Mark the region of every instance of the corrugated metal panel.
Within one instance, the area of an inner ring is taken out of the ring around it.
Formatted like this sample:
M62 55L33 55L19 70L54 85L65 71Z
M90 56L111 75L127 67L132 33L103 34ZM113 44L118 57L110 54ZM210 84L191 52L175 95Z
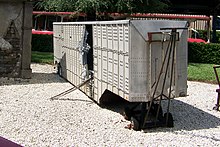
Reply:
M53 37L54 41L54 61L60 62L58 61L60 61L62 56L61 54L61 50L63 42L63 37L62 39L63 33L61 28L62 26L60 25L55 25L54 28L54 33Z
M57 62L60 62L62 69L61 76L63 77L76 86L82 84L85 79L82 78L83 70L84 72L83 66L81 63L81 58L79 50L80 42L82 41L83 33L85 29L85 25L80 24L76 25L72 25L67 23L64 24L56 23L54 25L54 52L55 60L57 60ZM91 91L87 87L89 86L87 85L81 87L81 90L90 96L91 95Z
M98 100L106 89L115 93L122 97L128 97L129 89L129 69L128 67L129 63L128 58L129 58L128 54L129 44L129 29L128 24L104 24L100 25L93 25L94 43L94 89L94 94L95 100L100 101Z

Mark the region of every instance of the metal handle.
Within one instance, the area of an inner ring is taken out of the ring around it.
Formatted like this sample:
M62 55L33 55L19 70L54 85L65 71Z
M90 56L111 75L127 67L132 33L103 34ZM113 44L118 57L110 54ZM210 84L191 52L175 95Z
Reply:
M220 68L220 65L214 65L213 67L216 77L216 79L218 83L218 84L220 88L220 83L217 71L217 70L215 69Z

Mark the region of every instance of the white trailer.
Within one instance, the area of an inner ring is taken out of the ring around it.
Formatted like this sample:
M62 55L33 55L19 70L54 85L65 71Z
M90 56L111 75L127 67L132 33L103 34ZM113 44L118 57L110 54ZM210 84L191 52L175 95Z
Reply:
M81 86L80 89L97 102L102 103L107 101L111 101L111 98L106 99L102 98L103 93L107 90L116 94L130 102L148 103L151 108L154 101L165 99L169 99L181 96L186 96L187 92L187 30L183 28L187 27L187 21L155 20L121 20L119 21L106 21L84 22L66 22L54 23L54 56L55 62L59 64L59 71L60 75L76 86ZM160 104L159 102L158 113L160 108ZM93 79L88 82L89 78Z

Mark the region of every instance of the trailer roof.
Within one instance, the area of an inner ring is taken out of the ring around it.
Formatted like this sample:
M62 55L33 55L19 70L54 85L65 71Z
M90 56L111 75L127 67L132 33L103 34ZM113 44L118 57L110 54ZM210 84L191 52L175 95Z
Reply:
M124 24L128 24L134 27L139 33L143 38L144 40L148 41L149 39L147 32L164 32L160 30L162 29L160 28L180 28L187 27L187 21L171 20L115 20L113 21L93 21L75 22L55 22L52 24L57 25L94 25L110 25L114 24L117 25ZM182 33L183 30L182 30L177 31ZM168 31L170 31L169 29Z
M73 24L77 25L81 25L92 24L90 25L95 24L127 24L132 20L114 20L112 21L89 21L75 22L54 22L52 23L56 25L58 24L62 24L66 25L64 24L68 25L71 24L69 25Z

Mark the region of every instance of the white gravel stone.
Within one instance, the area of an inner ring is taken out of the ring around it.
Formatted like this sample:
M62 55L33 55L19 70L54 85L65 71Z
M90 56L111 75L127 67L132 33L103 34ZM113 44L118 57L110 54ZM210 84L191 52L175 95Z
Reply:
M218 85L188 81L188 96L175 99L171 101L171 109L174 119L174 128L155 128L142 131L135 131L124 128L128 123L118 111L102 108L95 103L80 91L76 90L59 98L59 100L51 100L50 98L65 91L73 86L58 76L51 65L32 64L33 75L31 80L16 80L4 78L0 78L0 136L8 139L26 147L43 146L72 146L76 147L95 146L105 146L109 147L116 146L135 146L142 147L150 146L154 147L163 146L220 146L220 113L211 109L216 103L217 94L215 91Z

